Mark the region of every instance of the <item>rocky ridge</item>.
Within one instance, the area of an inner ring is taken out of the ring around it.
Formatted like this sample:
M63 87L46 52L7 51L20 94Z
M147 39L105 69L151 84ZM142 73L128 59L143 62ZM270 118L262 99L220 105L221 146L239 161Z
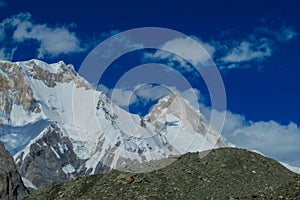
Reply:
M291 199L293 200L300 199L300 176L288 170L276 161L262 156L259 154L242 149L228 148L221 148L210 151L207 156L203 157L197 153L189 153L179 157L170 165L158 170L146 173L138 173L122 172L114 170L110 173L96 175L79 178L70 182L58 185L53 184L34 192L24 199L132 199L218 199L222 200L227 199ZM151 165L156 165L153 161Z

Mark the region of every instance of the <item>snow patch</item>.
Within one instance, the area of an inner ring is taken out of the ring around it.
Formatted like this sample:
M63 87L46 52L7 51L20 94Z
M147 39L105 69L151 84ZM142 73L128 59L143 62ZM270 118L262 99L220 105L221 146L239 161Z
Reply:
M66 174L70 174L76 171L74 167L70 164L68 164L62 168L63 172Z
M29 180L24 177L22 177L22 180L24 184L27 188L31 188L35 190L39 189Z
M291 171L295 173L300 174L300 168L299 167L295 167L290 165L286 163L280 162L281 164Z
M99 162L99 160L98 160L93 157L91 157L85 164L87 171L90 169L92 169L91 175L92 174L96 173L95 172L95 170Z
M26 111L24 110L22 105L18 105L14 104L12 106L12 110L10 115L10 119L9 123L14 125L15 126L22 126L31 123L33 123L39 120L41 120L46 117L42 115L44 114L42 113L37 113Z
M60 156L52 146L51 145L51 149L54 153L58 159L62 158Z
M62 154L64 153L64 148L62 144L60 143L58 143L59 149Z

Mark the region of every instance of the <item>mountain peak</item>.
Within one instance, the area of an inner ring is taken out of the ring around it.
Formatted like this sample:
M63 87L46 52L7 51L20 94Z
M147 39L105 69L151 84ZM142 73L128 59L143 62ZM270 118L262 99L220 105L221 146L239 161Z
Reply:
M66 65L63 61L57 62L59 63L48 64L42 61L35 59L27 61L17 62L1 61L0 64L0 114L0 124L5 122L12 123L16 122L13 119L19 118L17 125L20 121L31 121L30 116L32 112L37 113L41 113L41 106L38 102L37 94L41 93L47 89L53 88L58 85L74 82L74 87L92 88L89 84L75 72L73 65ZM20 110L18 106L23 107ZM45 94L39 94L43 96ZM46 100L50 102L50 99ZM11 115L17 115L14 117ZM16 113L12 112L15 110Z
M0 68L5 80L0 82L7 83L7 88L0 92L0 130L3 134L0 137L15 155L24 155L18 163L19 169L26 169L21 171L22 175L38 188L49 181L58 181L54 171L59 171L67 176L59 176L66 181L73 176L92 174L116 168L132 163L138 163L165 158L171 155L178 155L188 152L202 151L214 147L219 147L218 138L213 136L208 130L208 121L195 110L178 94L169 95L160 100L153 108L149 115L142 119L138 116L129 113L117 106L110 103L102 92L93 89L87 81L72 71L71 67L62 62L50 64L34 59L23 62L0 62ZM53 173L46 173L50 176L43 180L29 175L39 173L35 167L25 168L32 163L37 163L41 166L48 166L49 162L46 158L51 158ZM55 130L49 129L50 124L56 124L60 130L56 140L49 136L55 135ZM63 156L72 152L68 158Z
M199 122L203 121L201 122L207 123L207 120L201 115L199 111L194 109L189 103L189 102L180 95L178 93L175 93L168 95L159 100L157 104L153 106L149 114L145 116L145 119L151 123L156 126L160 126L162 124L166 124L175 123L176 121L180 121L182 126L189 129L189 131L194 132L200 131L195 129L195 128L199 126Z
M73 65L71 64L65 64L65 62L63 61L59 61L56 63L49 64L37 59L30 59L32 60L25 61L21 61L15 62L0 60L0 64L1 66L5 65L9 65L12 69L15 65L15 67L19 67L23 72L33 71L37 69L35 68L39 68L54 74L64 73L64 72L68 71L72 73L77 75Z
M48 64L40 60L34 59L28 60L30 61L17 62L22 69L26 71L31 70L29 71L35 70L33 71L37 71L40 69L44 70L42 71L47 71L48 73L57 74L61 74L67 72L71 72L71 74L76 75L78 74L75 71L74 66L70 64L66 65L63 61L60 61L56 63Z

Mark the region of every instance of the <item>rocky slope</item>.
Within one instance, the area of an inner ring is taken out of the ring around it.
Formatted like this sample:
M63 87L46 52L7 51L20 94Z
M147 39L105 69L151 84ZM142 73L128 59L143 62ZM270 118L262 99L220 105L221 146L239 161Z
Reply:
M130 199L235 199L300 199L300 176L288 170L276 161L246 150L231 148L221 148L212 150L208 155L202 158L198 153L189 153L180 157L170 165L158 170L147 173L128 173L116 171L109 173L90 176L79 178L70 182L59 185L52 184L27 196L25 199ZM158 164L154 162L150 165Z
M28 194L28 191L24 185L20 175L14 162L13 158L10 154L5 148L2 142L0 142L0 198L4 200L10 200L21 199L24 195Z
M17 166L21 174L25 177L30 177L30 179L34 184L39 186L43 186L51 182L56 182L58 183L64 180L68 180L74 177L84 174L85 168L77 171L75 170L84 164L84 160L79 159L74 152L72 144L68 137L63 136L61 130L54 123L42 134L44 135L31 145L30 150L26 157L23 160L23 162L19 162L19 159L22 159L24 152L20 154L17 160ZM73 165L70 165L70 160Z
M73 179L74 177L102 172L117 168L121 168L136 163L142 163L152 160L156 160L168 157L170 155L179 155L189 152L200 151L222 146L224 145L216 133L210 130L208 121L202 116L200 112L193 109L178 95L168 96L159 101L152 111L143 119L137 115L133 115L115 105L102 92L94 90L86 81L75 72L73 66L60 62L52 64L48 64L38 60L31 60L23 62L8 62L0 61L0 139L13 155L22 176L28 180L27 185L32 188L38 188L53 182L59 182Z

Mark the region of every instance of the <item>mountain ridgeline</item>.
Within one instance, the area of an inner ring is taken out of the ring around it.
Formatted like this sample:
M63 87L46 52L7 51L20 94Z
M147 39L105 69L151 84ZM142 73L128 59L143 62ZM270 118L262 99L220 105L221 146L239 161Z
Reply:
M49 64L34 59L26 62L15 62L0 61L0 79L1 83L0 94L0 139L12 154L22 177L28 180L27 187L34 189L39 188L53 182L60 182L70 180L76 177L104 172L114 169L169 157L171 155L179 155L189 152L195 152L223 146L224 144L217 134L209 129L209 123L199 111L194 109L180 96L176 94L167 96L158 101L149 114L143 118L127 112L116 105L100 91L94 90L87 81L76 73L72 65L67 65L62 62Z
M1 199L18 199L32 191L25 199L300 199L300 180L298 175L288 170L276 161L246 150L227 148L225 142L210 126L209 122L200 111L193 108L187 101L177 94L168 95L159 100L147 115L143 117L129 113L113 103L103 92L95 90L90 84L75 71L72 65L67 65L63 62L49 64L34 59L29 61L19 62L0 61L0 138L6 148L0 144L0 179Z
M25 197L26 200L51 199L63 200L64 199L117 199L204 199L214 199L219 200L230 199L290 199L295 200L300 199L300 176L286 169L276 161L262 156L256 153L242 149L230 148L219 148L209 152L207 156L203 157L197 153L188 153L177 158L177 160L164 168L154 171L146 173L127 173L113 170L111 173L101 174L78 178L72 181L58 185L52 184ZM156 161L150 165L157 165ZM144 167L150 167L146 163Z

